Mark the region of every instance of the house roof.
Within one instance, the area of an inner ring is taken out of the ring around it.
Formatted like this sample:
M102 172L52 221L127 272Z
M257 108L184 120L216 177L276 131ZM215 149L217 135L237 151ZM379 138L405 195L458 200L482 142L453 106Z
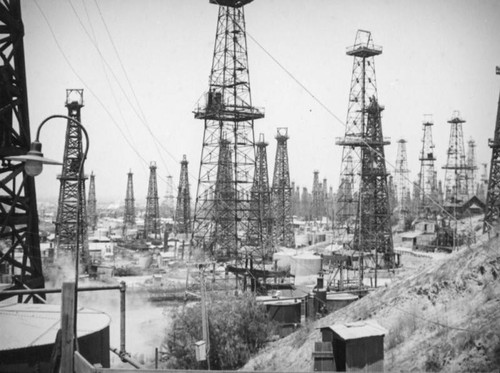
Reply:
M388 331L376 322L372 320L368 321L363 321L338 324L334 324L329 326L320 328L322 331L326 329L330 329L334 332L341 338L344 340L350 340L363 338L367 337L378 336L382 336L387 335Z

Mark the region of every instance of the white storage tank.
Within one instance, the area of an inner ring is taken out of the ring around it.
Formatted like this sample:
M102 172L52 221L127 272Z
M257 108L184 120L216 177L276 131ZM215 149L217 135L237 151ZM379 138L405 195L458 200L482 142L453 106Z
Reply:
M292 257L291 273L296 276L305 276L317 274L321 271L322 261L321 256L307 253L302 254L298 255Z

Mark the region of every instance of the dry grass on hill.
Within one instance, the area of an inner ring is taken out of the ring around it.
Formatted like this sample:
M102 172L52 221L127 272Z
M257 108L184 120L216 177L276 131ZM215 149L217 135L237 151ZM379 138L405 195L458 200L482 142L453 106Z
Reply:
M400 272L389 286L378 289L359 301L324 318L307 324L288 337L272 343L245 366L242 370L312 371L313 364L312 355L314 342L322 340L317 328L339 322L373 319L390 331L385 338L385 371L498 371L500 367L500 241L496 239L489 242L462 249L440 259L410 259L406 270ZM420 260L420 265L415 264Z

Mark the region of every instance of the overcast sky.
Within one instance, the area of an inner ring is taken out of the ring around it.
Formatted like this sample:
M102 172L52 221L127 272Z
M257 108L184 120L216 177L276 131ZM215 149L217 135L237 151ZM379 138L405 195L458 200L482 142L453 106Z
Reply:
M276 127L287 127L290 138L288 144L291 180L311 190L314 169L337 189L342 148L335 145L335 137L343 137L353 59L345 54L346 47L353 45L357 29L371 31L374 43L383 47L383 54L375 58L379 100L385 107L382 119L384 134L393 140L386 150L387 160L395 165L398 138L406 138L411 180L418 174L424 114L433 114L438 174L443 179L450 126L447 121L457 109L464 120L464 141L475 138L478 163L489 162L491 153L486 140L493 135L500 88L500 76L495 76L495 66L500 64L500 2L496 0L469 1L433 0L414 1L256 0L245 7L252 100L254 104L265 108L266 118L255 121L255 136L263 132L269 143L268 158L271 181L276 147ZM96 174L96 193L98 202L124 202L128 169L133 171L136 203L144 205L147 192L150 161L157 162L159 196L166 194L166 176L172 174L176 188L182 156L186 153L189 163L191 194L195 198L204 122L194 119L192 110L207 89L217 20L217 7L206 0L42 0L22 1L30 119L33 137L38 123L51 114L67 114L64 105L66 88L84 88L85 106L82 110L82 121L90 134L90 152L84 171ZM66 121L55 120L44 128L41 137L45 157L62 160ZM48 166L37 179L38 200L57 199L60 167Z

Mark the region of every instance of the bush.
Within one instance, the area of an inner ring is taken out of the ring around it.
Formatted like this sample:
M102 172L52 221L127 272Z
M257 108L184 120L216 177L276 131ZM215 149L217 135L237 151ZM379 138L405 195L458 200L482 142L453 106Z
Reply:
M258 304L253 296L249 294L238 296L225 295L207 303L209 326L210 349L209 354L211 369L236 369L242 366L249 360L250 356L259 350L273 332L273 325L268 317L265 306ZM195 304L191 306L181 308L174 314L171 329L166 338L166 343L168 350L167 367L177 369L189 369L200 368L200 364L196 361L194 343L202 339L201 304Z

